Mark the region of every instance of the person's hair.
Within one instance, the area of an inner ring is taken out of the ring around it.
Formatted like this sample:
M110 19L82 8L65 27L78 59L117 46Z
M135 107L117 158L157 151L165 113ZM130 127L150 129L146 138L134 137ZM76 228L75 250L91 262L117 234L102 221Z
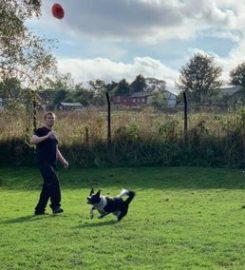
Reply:
M54 120L56 116L55 115L53 112L47 112L45 113L44 113L43 117L44 121L47 117L48 115L49 117L49 115L54 117Z

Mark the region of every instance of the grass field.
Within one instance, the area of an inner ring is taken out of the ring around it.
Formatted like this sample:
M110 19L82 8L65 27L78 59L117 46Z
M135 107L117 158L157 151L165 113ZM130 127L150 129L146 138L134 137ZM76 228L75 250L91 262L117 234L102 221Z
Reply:
M245 186L245 176L240 170L190 168L129 168L60 170L62 189L64 213L58 216L50 215L36 217L32 215L34 207L39 195L41 180L37 170L28 168L0 168L0 200L1 204L0 221L0 270L9 270L96 269L165 269L181 270L188 269L224 269L245 270L245 210L243 206L245 202L244 190ZM101 219L89 220L89 207L86 203L86 198L91 186L102 189L103 194L116 195L122 187L135 190L137 194L131 206L127 217L118 224L112 215Z

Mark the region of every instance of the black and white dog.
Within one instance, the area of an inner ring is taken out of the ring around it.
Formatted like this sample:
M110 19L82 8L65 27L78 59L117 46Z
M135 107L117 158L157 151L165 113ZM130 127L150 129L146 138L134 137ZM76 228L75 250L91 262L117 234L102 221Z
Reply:
M87 203L92 205L92 207L90 211L90 216L91 220L93 217L93 211L97 209L100 214L99 214L98 218L102 218L107 215L113 213L116 217L117 215L117 220L119 221L127 214L129 205L130 203L133 199L135 195L135 192L126 190L127 189L123 189L120 194L115 197L109 197L100 195L100 190L96 193L94 193L93 187L88 197L87 198ZM127 195L128 197L125 201L121 198L124 196Z

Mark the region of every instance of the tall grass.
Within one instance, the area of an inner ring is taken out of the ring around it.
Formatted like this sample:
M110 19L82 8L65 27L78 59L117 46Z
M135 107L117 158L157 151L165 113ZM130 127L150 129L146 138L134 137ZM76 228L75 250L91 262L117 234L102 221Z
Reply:
M108 148L107 141L107 116L105 112L93 109L71 112L58 112L55 129L59 135L60 146L67 157L74 166L88 167L93 166L130 165L189 165L241 167L245 167L245 111L240 111L231 114L193 113L189 115L188 124L188 142L184 144L183 123L183 117L181 113L172 114L158 113L149 108L139 112L116 111L112 113L112 144ZM27 143L32 132L30 115L23 112L0 112L0 151L4 154L0 158L1 163L28 164L33 164L34 148ZM42 125L42 114L38 113L38 126Z

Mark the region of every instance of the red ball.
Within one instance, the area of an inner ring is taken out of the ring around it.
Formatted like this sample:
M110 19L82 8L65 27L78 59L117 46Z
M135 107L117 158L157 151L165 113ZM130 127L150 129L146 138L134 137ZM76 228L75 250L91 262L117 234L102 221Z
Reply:
M52 7L52 12L53 16L59 19L63 19L65 14L64 11L63 7L59 4L57 3L55 3Z

